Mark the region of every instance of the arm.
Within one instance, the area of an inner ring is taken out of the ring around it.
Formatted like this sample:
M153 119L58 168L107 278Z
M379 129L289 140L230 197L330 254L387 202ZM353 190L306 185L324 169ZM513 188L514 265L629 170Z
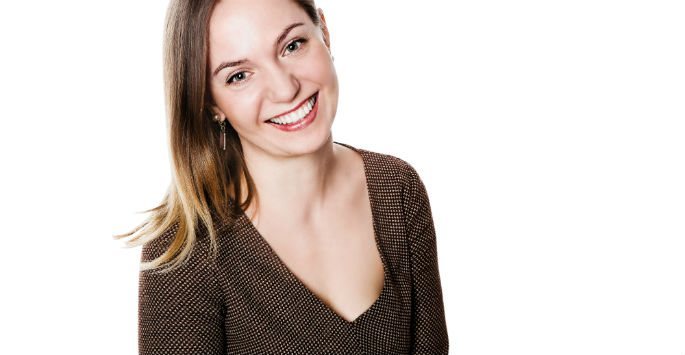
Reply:
M412 298L413 302L412 323L412 330L413 338L411 354L448 354L449 344L444 311L443 299L439 271L435 230L429 201L426 189L422 181L414 169L409 165L408 181L406 187L408 191L408 197L405 201L405 208L407 228L410 246L412 279Z
M187 262L178 268L167 273L160 273L156 271L141 271L139 279L138 337L139 355L214 355L225 354L224 335L224 320L222 299L216 278L216 272L210 268L206 253L201 242L197 242ZM143 246L141 259L146 262L162 254L170 242L168 234L163 236Z

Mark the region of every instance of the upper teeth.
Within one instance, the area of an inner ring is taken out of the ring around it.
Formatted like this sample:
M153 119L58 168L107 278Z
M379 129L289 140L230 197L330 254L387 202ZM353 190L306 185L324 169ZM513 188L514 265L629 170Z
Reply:
M275 118L270 119L269 121L280 124L290 124L298 121L305 117L311 110L314 105L316 96L314 96L298 109L285 115Z

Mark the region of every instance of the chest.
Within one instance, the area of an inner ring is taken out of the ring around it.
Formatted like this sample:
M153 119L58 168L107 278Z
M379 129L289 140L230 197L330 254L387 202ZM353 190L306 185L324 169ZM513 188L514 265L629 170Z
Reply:
M264 237L244 215L226 238L223 255L218 264L219 272L226 277L220 281L225 296L226 308L225 322L227 346L234 353L337 353L358 354L363 348L372 353L409 353L411 314L411 283L406 245L397 242L402 239L388 232L394 230L394 220L376 209L376 228L378 245L371 244L373 224L370 219L367 234L354 232L355 228L344 228L327 236L327 242L315 243L296 239L290 243ZM344 243L341 238L348 235L357 236ZM287 231L281 230L277 237L290 235Z
M286 266L296 279L327 306L345 320L352 321L360 315L374 303L379 296L384 285L384 267L375 236L372 213L368 201L360 199L353 208L332 209L329 213L321 213L322 217L316 227L285 228L283 223L277 223L278 219L261 219L276 221L276 223L260 223L260 234L270 247L274 258Z

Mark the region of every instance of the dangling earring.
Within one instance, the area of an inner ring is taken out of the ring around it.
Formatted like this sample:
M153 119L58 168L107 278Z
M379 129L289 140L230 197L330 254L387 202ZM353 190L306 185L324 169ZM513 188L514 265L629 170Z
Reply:
M219 123L222 135L221 137L220 144L222 144L224 152L226 149L226 128L225 130L226 121L225 119L219 122ZM214 119L218 121L219 120L219 116L215 114Z
M224 119L220 124L221 125L222 139L223 143L222 143L224 152L226 149L226 131L225 127L226 123Z

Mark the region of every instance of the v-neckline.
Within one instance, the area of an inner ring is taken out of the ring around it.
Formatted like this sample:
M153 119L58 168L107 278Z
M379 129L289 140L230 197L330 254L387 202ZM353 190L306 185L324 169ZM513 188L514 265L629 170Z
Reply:
M388 291L389 285L389 273L385 256L382 250L379 238L378 218L380 214L374 202L373 198L375 191L372 190L372 184L370 184L369 163L363 151L352 146L334 141L333 143L344 146L360 154L362 158L366 185L367 189L367 198L370 204L372 217L375 243L379 253L383 267L383 285L380 294L370 306L351 321L347 320L329 306L300 280L288 267L257 229L247 215L242 211L240 217L251 232L259 244L267 250L268 256L272 258L285 273L288 278L298 287L301 289L323 309L328 313L338 320L347 325L353 325L357 324L369 314L373 309L377 308Z

